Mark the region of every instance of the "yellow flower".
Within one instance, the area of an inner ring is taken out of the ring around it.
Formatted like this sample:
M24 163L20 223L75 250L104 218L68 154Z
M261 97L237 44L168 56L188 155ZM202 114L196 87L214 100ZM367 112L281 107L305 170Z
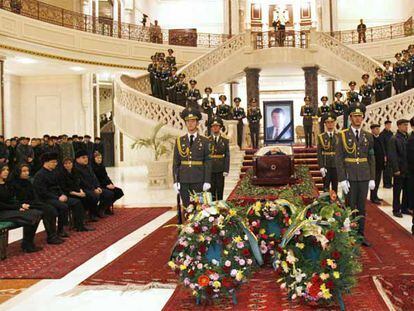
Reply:
M324 280L328 279L329 278L329 274L325 273L321 273L320 276L321 279Z
M171 269L175 269L176 267L175 263L173 261L169 261L168 264L168 265Z
M204 236L203 235L199 235L198 239L200 243L201 242L204 242L205 240Z
M305 243L296 243L296 247L300 248L298 249L303 249L305 245L303 244Z
M213 287L217 288L221 287L221 283L218 281L214 281L213 283Z
M282 267L285 273L287 273L289 270L288 266L286 261L283 261L281 264Z
M243 271L238 270L235 278L237 281L241 281L243 278Z
M242 242L243 241L241 237L240 236L236 236L238 237L233 238L234 242L239 243L237 242Z
M235 210L234 209L230 209L229 212L229 214L231 217L236 215L237 214Z
M334 260L330 259L327 259L327 264L328 266L332 266L334 264Z
M259 234L265 234L266 230L263 228L262 228L259 230Z
M223 251L224 255L228 255L228 251L226 250Z
M332 294L331 294L329 289L327 289L325 284L322 284L320 288L322 292L322 295L324 299L330 299L332 296Z
M194 290L192 293L193 296L197 296L197 291Z
M184 265L180 265L180 270L186 270L187 268L188 267Z
M338 271L334 271L333 273L333 277L336 279L339 279L340 277L340 273Z

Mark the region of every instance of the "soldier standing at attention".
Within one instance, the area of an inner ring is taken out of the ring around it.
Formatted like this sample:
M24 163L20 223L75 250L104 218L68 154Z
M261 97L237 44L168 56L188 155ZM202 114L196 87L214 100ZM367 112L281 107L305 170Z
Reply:
M383 184L384 188L388 188L388 189L392 188L392 170L389 159L388 158L388 148L389 140L393 137L393 133L391 129L392 123L390 120L388 120L384 122L384 128L382 132L380 133L379 137L385 150L386 161L384 170L383 175Z
M392 86L394 82L394 76L393 72L390 68L391 64L391 62L387 60L388 61L384 61L383 66L384 64L385 69L383 72L383 76L386 82L385 91L385 97L384 99L391 97L392 93Z
M169 65L165 62L164 62L161 74L160 81L161 90L160 98L163 100L167 100L167 96L168 94L167 89L169 82L169 78L171 74L171 71Z
M174 55L173 56L174 52L171 48L167 50L168 54L167 58L166 56L166 61L169 66L172 67L176 66L176 59Z
M348 206L352 209L358 209L358 215L363 217L359 221L359 233L364 237L365 219L366 212L365 207L368 191L367 189L374 190L375 186L375 167L374 144L373 138L371 134L363 130L361 125L364 117L365 107L359 103L350 107L350 116L351 124L350 128L342 130L339 134L336 150L335 161L337 169L339 183L346 198ZM362 245L370 247L370 243L364 238Z
M360 23L357 27L358 39L358 43L362 43L360 42L366 43L366 30L367 28L365 24L363 23L363 19L360 19Z
M372 124L370 127L374 140L375 164L375 189L371 191L370 198L372 203L377 204L381 204L382 199L378 198L378 191L381 180L382 173L384 169L385 165L386 157L385 149L381 140L379 136L380 132L380 124Z
M188 85L184 80L186 76L182 73L181 73L178 75L179 81L176 83L175 88L176 103L184 107L186 106L187 97Z
M243 136L243 127L244 129L243 123L243 119L247 117L246 116L244 109L240 106L241 99L239 97L235 97L233 101L234 101L235 105L233 108L232 115L233 115L233 119L238 121L237 128L237 142L239 147L242 148Z
M254 149L258 149L259 145L260 122L262 118L262 113L261 115L260 109L257 105L257 102L255 98L252 98L250 102L250 106L247 113L247 118L249 125L250 134L252 147Z
M227 177L229 173L230 165L230 159L229 140L221 135L221 131L223 127L223 121L216 115L212 120L211 126L211 130L212 134L209 138L211 151L211 191L214 201L223 200L224 187L225 181L225 177Z
M410 54L408 50L403 50L403 60L405 64L405 90L408 90L412 88L413 87L412 82L413 68L413 64L411 59Z
M156 96L156 92L155 87L156 87L155 76L157 66L156 57L154 54L151 58L152 63L149 64L147 70L149 72L151 88L151 94L152 96Z
M360 88L359 92L361 96L361 104L365 105L365 107L371 104L372 103L373 89L372 85L368 83L369 78L369 74L366 73L362 75L363 84L360 87Z
M219 98L219 105L217 106L216 115L220 117L223 120L230 120L232 119L231 112L231 108L230 106L226 104L227 97L224 95L220 95Z
M171 67L171 75L170 75L168 80L167 87L168 101L172 103L176 103L176 98L175 85L178 83L179 79L177 75L176 76L177 68L175 67Z
M192 79L188 82L190 83L190 87L187 93L187 106L195 109L199 109L200 108L198 102L202 97L200 92L199 89L196 88L197 82L196 80Z
M355 90L356 84L356 82L354 81L350 81L349 84L350 89L346 94L346 101L348 108L344 113L343 124L343 129L348 128L349 114L350 109L354 104L359 103L359 93Z
M410 62L411 64L411 75L410 84L411 88L414 88L414 44L410 44L408 48Z
M194 192L199 193L203 191L208 191L211 187L211 169L210 144L208 139L198 133L198 129L199 121L202 117L200 111L187 108L182 111L181 116L185 121L187 133L177 139L174 149L173 162L173 172L174 188L176 192L180 194L184 207L188 207L190 200L190 193Z
M324 185L324 191L326 192L330 190L330 184L333 191L337 192L338 188L338 180L336 167L335 162L335 153L337 141L337 135L335 132L336 122L336 117L333 115L329 115L325 120L326 131L323 133L318 135L318 143L317 150L318 162L323 179Z
M402 55L400 54L402 53L396 53L394 57L398 60L393 64L394 80L394 87L396 91L396 95L405 91L405 75L406 71L405 62L401 60Z
M209 137L211 132L210 125L214 114L214 110L216 107L215 100L211 95L212 91L212 87L206 87L204 91L205 91L206 97L203 98L202 101L201 107L204 113L206 113L208 117L208 119L205 124L207 128L207 134Z
M376 76L373 80L373 86L375 93L375 102L378 102L386 98L386 91L387 83L385 79L383 77L383 70L379 67L378 66L375 70Z
M312 148L312 142L313 122L313 118L316 114L312 105L311 104L311 100L310 96L306 96L304 97L305 105L301 106L301 110L300 114L303 118L303 124L305 139L305 148Z
M320 133L323 133L324 131L324 126L326 118L330 115L331 107L327 104L328 100L328 97L326 96L322 96L321 98L322 104L323 105L318 108L318 112L317 114L319 118L320 116L319 128L320 126Z

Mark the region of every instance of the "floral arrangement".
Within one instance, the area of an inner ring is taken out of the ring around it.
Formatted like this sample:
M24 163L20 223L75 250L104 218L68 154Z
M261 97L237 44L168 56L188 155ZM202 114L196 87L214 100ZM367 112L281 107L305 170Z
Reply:
M343 203L334 197L330 200L326 195L310 205L296 213L292 218L292 223L283 237L281 245L282 251L277 254L273 265L282 276L279 280L282 289L287 289L290 299L301 298L309 302L317 304L331 303L337 300L343 310L342 293L348 292L356 283L356 274L362 270L358 261L359 253L359 237L356 230L358 217L354 217L355 212L345 207Z
M223 201L211 202L211 197L206 198L206 193L192 197L193 202L189 206L188 211L192 211L186 224L182 225L176 246L173 252L169 266L178 273L180 280L184 286L190 288L198 303L203 299L214 299L223 296L231 296L236 303L235 290L248 279L257 264L262 264L262 260L258 251L257 242L254 236L243 223L241 218L237 214L235 210Z

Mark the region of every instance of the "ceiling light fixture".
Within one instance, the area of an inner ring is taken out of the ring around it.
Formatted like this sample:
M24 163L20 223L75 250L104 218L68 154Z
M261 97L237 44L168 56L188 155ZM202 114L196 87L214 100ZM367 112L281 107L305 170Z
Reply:
M79 72L85 70L85 68L78 66L74 66L69 68L73 71Z
M24 64L31 64L38 63L38 61L34 59L30 58L21 57L17 57L16 60L18 62Z

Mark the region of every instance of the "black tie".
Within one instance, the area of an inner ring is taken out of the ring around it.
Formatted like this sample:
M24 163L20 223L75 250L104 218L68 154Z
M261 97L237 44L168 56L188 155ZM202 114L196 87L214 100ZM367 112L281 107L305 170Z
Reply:
M359 142L359 132L360 131L356 130L356 136L355 134L356 138L356 141Z
M194 135L190 135L190 147L192 147L194 140Z
M215 144L219 143L218 142L218 137L216 135L215 140Z

